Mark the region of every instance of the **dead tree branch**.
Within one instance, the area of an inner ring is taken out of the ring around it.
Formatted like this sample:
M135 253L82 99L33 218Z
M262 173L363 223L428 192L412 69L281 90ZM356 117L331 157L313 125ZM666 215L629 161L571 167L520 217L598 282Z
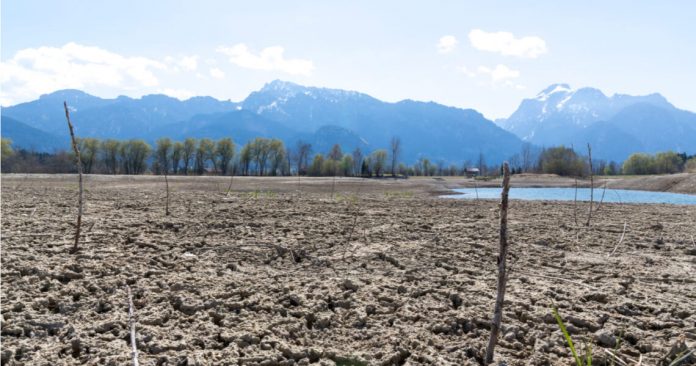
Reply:
M230 177L230 181L227 189L226 196L228 197L232 189L234 176L234 173L232 173Z
M508 199L510 175L509 164L506 162L503 163L503 178L500 209L500 223L499 240L500 252L498 258L498 266L497 293L490 337L486 351L484 363L487 365L493 362L494 350L497 343L501 323L507 276L506 269L506 260L508 248L507 235L507 219Z
M166 201L165 212L165 216L169 216L170 215L169 206L170 199L169 192L168 178L166 172L164 174L166 189Z
M607 185L607 183L605 182L600 200L595 210L595 213L599 212L600 209L603 203L606 191Z
M135 325L135 319L134 308L132 300L132 296L130 286L126 285L128 295L129 309L129 326L130 330L131 352L132 362L133 366L139 366L137 345Z
M627 222L625 222L624 225L623 231L619 241L616 245L612 251L607 257L609 257L613 255L616 251L624 239L624 238L626 231L627 226Z
M76 161L78 173L79 181L78 209L78 213L73 247L71 251L73 253L77 252L78 248L81 227L83 208L83 189L82 166L80 153L74 133L73 126L71 122L67 102L64 101L64 106L65 114L71 138L72 147L76 156Z
M590 203L586 225L586 226L590 226L592 213L593 209L593 190L594 188L593 173L592 158L591 147L589 143L587 144L588 152L589 165L590 181L591 184L590 189Z

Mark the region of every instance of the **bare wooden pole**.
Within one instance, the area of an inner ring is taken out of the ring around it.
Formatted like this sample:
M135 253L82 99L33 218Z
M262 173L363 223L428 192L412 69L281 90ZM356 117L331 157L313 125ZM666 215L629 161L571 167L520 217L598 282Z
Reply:
M500 252L498 258L497 294L496 299L493 320L491 326L491 332L485 356L485 364L487 365L493 362L495 345L496 346L501 323L507 276L506 269L506 260L508 248L507 235L507 219L508 199L510 175L509 164L506 162L503 163L503 178L500 209L500 223L499 240Z
M230 193L233 185L234 173L235 172L233 172L230 177L230 180L226 194L226 196L229 196Z
M574 179L575 184L574 203L574 219L576 231L577 231L578 226L577 211L577 197L578 187L577 176L575 176L575 181Z
M591 186L590 189L590 203L586 225L587 226L589 226L591 222L591 218L593 209L593 190L594 186L593 177L593 169L592 162L591 147L589 143L587 144L588 152L589 165L590 177Z
M166 201L165 216L169 216L170 215L169 206L169 200L170 202L168 179L166 171L164 174L166 189Z
M74 133L73 126L71 122L67 102L64 101L64 106L65 114L71 138L72 147L76 156L76 161L78 173L79 181L78 209L78 213L73 247L71 251L73 253L77 252L78 248L81 227L83 208L83 189L82 166L80 153Z
M133 366L139 366L138 357L137 343L135 325L135 319L134 308L132 300L132 296L130 286L126 285L128 295L129 309L129 324L130 332L131 350L131 354L132 362Z
M600 209L603 203L606 191L607 185L607 183L605 182L602 193L601 198L595 210L595 213L597 213Z

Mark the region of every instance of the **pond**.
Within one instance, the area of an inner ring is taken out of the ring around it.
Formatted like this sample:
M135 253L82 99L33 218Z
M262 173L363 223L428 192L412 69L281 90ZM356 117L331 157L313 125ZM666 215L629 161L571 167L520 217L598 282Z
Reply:
M612 203L652 203L669 204L696 205L696 195L646 191L613 189L607 189L604 195L603 202ZM549 187L545 188L510 188L509 199L532 200L542 200L573 201L575 197L575 188L556 188ZM501 188L469 188L453 189L457 194L442 196L446 198L467 199L500 199ZM577 201L590 201L590 188L577 188ZM594 200L598 202L602 200L603 188L596 188L594 191Z

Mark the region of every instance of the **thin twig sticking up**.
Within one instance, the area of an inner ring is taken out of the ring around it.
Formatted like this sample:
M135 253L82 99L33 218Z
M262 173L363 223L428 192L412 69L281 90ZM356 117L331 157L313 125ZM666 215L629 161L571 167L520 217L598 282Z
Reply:
M586 226L590 226L592 213L593 209L593 190L594 188L593 173L592 158L591 147L589 143L587 144L588 152L589 165L590 181L591 184L590 189L590 203L586 225Z
M169 207L169 203L170 201L168 179L166 171L164 174L166 189L166 201L165 212L165 216L169 216L170 214Z
M133 366L139 366L137 345L135 325L135 319L134 308L132 300L132 296L130 286L126 285L128 295L129 309L129 326L130 330L131 352L132 362Z
M499 240L500 252L498 258L497 292L493 320L491 326L491 333L486 351L484 363L487 365L493 362L494 352L500 330L507 277L506 268L506 260L508 248L507 235L507 219L508 199L510 175L509 164L505 161L503 164L503 184L501 196L500 213L500 223Z
M78 213L73 247L71 251L73 253L77 252L78 248L81 227L83 208L83 188L82 167L81 156L74 133L73 126L71 122L67 102L64 101L64 106L65 114L71 138L72 147L76 156L76 161L78 173L79 181L78 209Z

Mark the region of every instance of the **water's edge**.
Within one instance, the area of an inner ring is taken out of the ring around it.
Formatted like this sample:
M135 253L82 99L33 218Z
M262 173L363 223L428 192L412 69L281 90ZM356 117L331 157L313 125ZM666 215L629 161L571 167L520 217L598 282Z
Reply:
M616 203L659 204L686 205L696 205L696 195L677 193L619 189L594 189L592 198L594 202ZM510 199L516 200L561 201L573 201L590 202L590 188L584 188L554 187L512 187L510 191ZM454 193L440 196L440 198L453 199L471 199L496 200L500 198L501 187L483 187L481 188L463 188L449 189Z

